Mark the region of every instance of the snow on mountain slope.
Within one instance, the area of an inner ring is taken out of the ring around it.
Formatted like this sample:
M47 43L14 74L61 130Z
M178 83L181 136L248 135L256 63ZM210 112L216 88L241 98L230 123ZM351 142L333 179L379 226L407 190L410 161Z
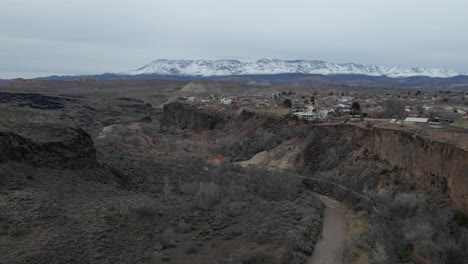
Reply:
M423 76L445 78L462 75L454 71L446 69L408 68L378 66L376 65L364 65L352 63L331 63L313 60L293 60L263 59L253 62L243 62L236 60L176 60L158 59L136 70L131 71L123 74L137 75L142 74L175 75L180 76L218 76L241 75L249 75L258 74L262 75L271 74L294 73L331 75L348 74L356 74L372 76L400 77Z

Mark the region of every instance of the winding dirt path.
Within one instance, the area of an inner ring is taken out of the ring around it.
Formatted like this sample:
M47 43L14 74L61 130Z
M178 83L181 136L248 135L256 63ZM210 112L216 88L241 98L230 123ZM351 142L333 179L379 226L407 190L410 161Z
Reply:
M140 123L133 123L129 125L129 127L141 141L143 144L143 146L141 147L148 148L155 148L156 146L153 141L153 139L146 135L142 133L141 132L141 128Z
M318 195L318 196L326 206L324 213L322 232L322 238L316 246L311 258L308 260L308 264L343 264L343 255L345 247L345 241L347 233L346 214L346 209L343 204L326 196Z
M140 123L131 123L128 127L134 134L139 140L140 144L140 145L136 146L131 144L123 143L120 145L126 149L156 149L156 144L155 144L153 139L142 132L141 126Z

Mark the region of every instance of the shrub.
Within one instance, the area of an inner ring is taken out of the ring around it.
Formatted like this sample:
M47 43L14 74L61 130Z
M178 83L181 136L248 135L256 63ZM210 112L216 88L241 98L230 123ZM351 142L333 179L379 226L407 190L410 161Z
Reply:
M196 193L194 199L194 204L196 208L210 209L214 207L217 203L219 203L221 192L221 188L216 183L212 182L208 183L202 182L200 182Z
M247 172L250 176L248 180L250 181L247 185L251 192L261 197L266 200L272 201L285 200L293 200L299 196L302 190L299 186L302 184L300 179L299 179L293 175L287 175L286 173L270 172L259 170L252 169Z
M388 169L382 169L380 173L382 175L384 175L388 173L389 172Z
M120 135L118 136L124 137L129 136L131 134L131 130L127 127L123 126L113 126L111 130L111 134L116 135Z
M146 134L154 138L155 137L161 132L161 126L160 124L155 122L150 122L152 123L141 123L141 128L144 134Z
M139 217L144 218L150 218L158 216L160 216L160 215L157 211L157 210L151 207L145 206L143 206L136 209L135 208L135 212Z
M242 264L262 264L273 263L271 262L275 259L273 257L262 252L255 252L244 256L241 261Z
M171 194L172 190L172 186L170 182L168 177L165 177L164 180L164 185L163 189L164 195L168 196L169 195Z
M396 256L400 261L408 261L409 259L409 254L413 248L414 247L410 244L404 241L401 241L397 242L394 248Z
M458 261L461 259L468 259L468 253L465 248L468 244L468 237L465 229L457 227L445 213L440 210L430 201L428 196L418 194L398 193L396 195L380 194L378 199L380 204L385 204L385 209L373 215L378 217L372 221L377 224L373 233L377 235L375 240L385 245L385 252L388 256L390 263L405 263L409 260L409 256L413 251L417 254L433 263L464 263ZM451 219L463 223L464 216L459 213L455 213Z
M468 227L468 216L461 211L456 211L453 215L453 220L458 224L465 227Z
M198 249L199 250L195 243L192 243L189 247L185 249L185 253L188 254L194 254L198 253Z
M138 136L134 135L130 135L130 136L124 138L124 141L129 144L131 144L135 146L139 146L141 145L140 138Z
M183 183L180 188L180 189L183 194L190 195L195 195L198 189L198 183L196 182L192 182L188 183Z

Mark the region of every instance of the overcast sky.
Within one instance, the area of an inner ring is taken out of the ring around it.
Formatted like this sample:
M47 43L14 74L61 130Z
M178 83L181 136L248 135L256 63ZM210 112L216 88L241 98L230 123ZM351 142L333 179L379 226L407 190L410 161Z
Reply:
M253 0L41 0L0 0L0 78L29 77L57 74L90 74L108 72L120 72L140 67L155 59L163 58L176 59L227 59L252 60L262 58L297 59L315 59L333 62L351 62L392 66L415 67L444 67L468 73L468 0Z

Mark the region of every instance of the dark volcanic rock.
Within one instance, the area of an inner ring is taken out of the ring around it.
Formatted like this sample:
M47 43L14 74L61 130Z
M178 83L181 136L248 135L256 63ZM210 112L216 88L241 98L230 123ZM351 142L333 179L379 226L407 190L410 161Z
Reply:
M152 122L152 120L151 116L146 116L142 118L138 121L140 122L149 123L147 122Z
M176 103L172 103L164 105L164 120L169 123L179 126L184 129L187 128L195 130L213 130L224 121L223 116L217 112L208 109L202 108L198 108L192 105L175 102Z
M53 124L19 124L8 128L0 128L0 163L9 161L26 162L36 166L44 166L56 168L92 168L97 166L96 153L92 139L84 130Z
M133 104L129 105L119 105L120 107L130 109L136 113L139 113L146 114L150 112L152 108L151 104Z
M131 98L125 97L121 97L123 98L117 98L116 100L126 101L129 102L140 103L144 103L144 101L142 100Z
M10 93L0 92L0 103L17 103L21 107L28 107L40 109L60 109L65 108L63 102L76 101L76 99L43 95L30 93Z

